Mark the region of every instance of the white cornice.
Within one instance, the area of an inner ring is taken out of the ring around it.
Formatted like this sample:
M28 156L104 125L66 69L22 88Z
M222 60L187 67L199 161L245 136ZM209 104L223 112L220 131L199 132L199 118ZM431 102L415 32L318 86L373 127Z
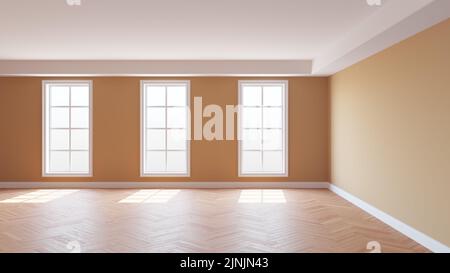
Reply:
M381 7L379 12L375 13L372 17L368 18L365 22L343 37L322 54L314 59L312 74L317 74L332 75L393 45L430 27L450 17L450 0L391 0Z
M0 61L0 75L5 76L91 76L99 75L104 76L231 76L235 75L244 76L298 76L311 74L312 65L312 61L308 60L272 60L250 61L197 61L194 60L190 61Z

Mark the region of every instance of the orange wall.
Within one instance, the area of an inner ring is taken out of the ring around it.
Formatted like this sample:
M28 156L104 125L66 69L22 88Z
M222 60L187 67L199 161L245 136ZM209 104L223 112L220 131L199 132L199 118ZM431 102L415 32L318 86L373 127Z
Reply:
M89 178L45 178L41 177L42 160L41 81L49 78L15 77L2 77L0 81L0 181L329 181L329 95L327 78L308 78L304 77L276 78L289 80L289 177L265 178L238 178L237 173L237 141L191 141L191 178L140 178L140 81L144 78L130 77L100 77L90 78L93 82L93 158L94 176ZM250 78L216 77L195 78L186 78L191 81L191 106L194 96L203 96L203 105L216 104L223 106L227 104L237 104L238 80Z

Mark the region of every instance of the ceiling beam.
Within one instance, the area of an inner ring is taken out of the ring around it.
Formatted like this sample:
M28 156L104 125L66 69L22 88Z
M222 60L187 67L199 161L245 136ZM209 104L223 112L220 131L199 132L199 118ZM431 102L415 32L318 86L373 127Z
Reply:
M312 64L312 60L294 60L228 61L224 60L212 61L196 61L192 60L188 61L19 61L13 60L11 61L0 61L0 76L299 76L311 74Z

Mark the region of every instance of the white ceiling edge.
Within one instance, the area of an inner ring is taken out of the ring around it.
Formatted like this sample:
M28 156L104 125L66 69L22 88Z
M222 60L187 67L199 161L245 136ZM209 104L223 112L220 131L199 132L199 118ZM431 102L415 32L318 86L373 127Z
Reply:
M390 1L364 23L344 37L330 49L320 56L314 59L312 74L332 75L381 51L430 27L450 17L450 0L397 0L395 1Z
M16 61L13 60L9 61L0 61L0 76L297 76L310 75L312 68L312 60L266 60L256 61L252 60L246 61L197 61L193 60L189 61Z
M56 61L46 60L0 60L0 77L11 76L50 76L54 77L85 76L176 76L180 77L203 76L246 76L250 77L291 76L330 76L391 46L428 28L450 17L450 0L396 0L389 1L363 23L351 31L322 54L311 60L195 60L177 61L169 60L125 61L118 60L104 61L87 60L83 61L65 60Z

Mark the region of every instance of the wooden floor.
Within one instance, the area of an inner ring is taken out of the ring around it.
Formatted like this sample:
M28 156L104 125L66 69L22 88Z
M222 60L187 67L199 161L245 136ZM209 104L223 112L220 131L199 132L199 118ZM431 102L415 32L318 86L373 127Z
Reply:
M308 189L304 190L160 190L79 190L72 191L58 190L51 191L35 190L0 190L0 252L69 252L73 251L90 252L369 252L366 247L369 242L374 241L380 243L382 252L427 252L426 249L329 191Z

